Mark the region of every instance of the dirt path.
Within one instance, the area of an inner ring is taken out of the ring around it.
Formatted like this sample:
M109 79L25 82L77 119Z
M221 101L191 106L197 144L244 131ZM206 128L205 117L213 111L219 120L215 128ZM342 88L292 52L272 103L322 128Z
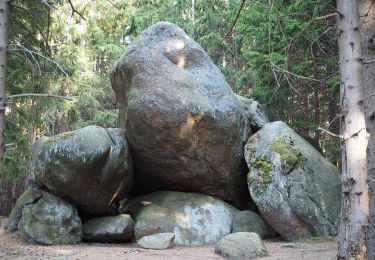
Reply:
M92 244L83 243L78 245L64 246L50 246L30 245L25 243L18 237L16 233L11 233L3 230L3 219L0 219L0 259L56 259L60 260L91 259L103 260L130 259L134 260L163 259L186 259L190 260L201 259L224 259L214 253L214 246L196 247L185 248L178 247L166 250L148 250L140 248L133 244L108 244L90 243ZM291 243L280 241L264 241L270 256L261 259L282 259L289 260L293 259L314 260L336 259L336 241L333 239L328 241L314 242L299 242Z

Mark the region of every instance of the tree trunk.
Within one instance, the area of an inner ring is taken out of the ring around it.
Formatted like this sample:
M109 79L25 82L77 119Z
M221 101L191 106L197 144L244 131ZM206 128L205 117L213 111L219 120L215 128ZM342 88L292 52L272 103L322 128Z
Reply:
M368 251L368 259L375 259L375 183L375 112L374 108L375 100L375 96L369 96L375 94L375 63L366 63L366 61L371 61L375 60L375 50L374 46L375 42L375 2L370 0L360 0L360 30L362 39L363 57L365 64L363 69L365 82L364 87L364 97L369 97L364 100L366 119L366 125L370 135L367 151L367 161L370 197L370 211L371 213L369 218Z
M341 178L342 186L342 203L338 244L338 259L367 259L367 244L369 205L367 178L366 151L367 145L367 133L362 102L361 102L364 83L363 72L361 39L359 29L358 0L337 0L337 8L339 13L338 20L338 25L341 85L340 90L340 97L342 117L341 119L342 151L342 174Z
M7 193L5 188L4 177L4 152L5 148L4 139L4 129L5 95L5 89L7 74L7 56L8 36L9 14L9 0L0 0L0 205L3 205L4 205L7 200ZM4 215L8 213L0 206L0 215Z

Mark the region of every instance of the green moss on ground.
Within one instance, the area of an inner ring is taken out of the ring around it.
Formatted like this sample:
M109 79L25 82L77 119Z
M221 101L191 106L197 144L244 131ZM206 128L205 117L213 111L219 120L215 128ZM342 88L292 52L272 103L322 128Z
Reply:
M293 242L304 243L319 243L331 241L335 241L336 239L336 237L334 236L318 236L314 237L314 236L312 237L308 237L300 239Z

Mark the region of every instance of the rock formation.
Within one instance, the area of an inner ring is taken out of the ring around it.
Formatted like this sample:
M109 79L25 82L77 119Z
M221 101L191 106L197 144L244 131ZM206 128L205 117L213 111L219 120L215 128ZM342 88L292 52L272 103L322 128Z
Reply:
M90 214L99 215L107 212L111 204L124 197L126 193L130 191L133 178L133 172L132 159L127 142L124 130L109 128L107 129L94 126L90 126L78 130L61 134L48 138L42 138L37 145L35 149L36 163L35 177L39 186L45 187L54 194L70 201L80 209Z
M305 140L299 136L283 122L279 121L266 124L261 130L248 139L245 149L245 158L249 166L248 183L251 196L258 207L262 215L273 228L283 237L288 240L293 240L308 236L317 236L336 235L340 210L340 186L339 173L336 167L329 162Z
M224 77L199 44L193 40L174 24L162 22L147 28L128 48L125 54L115 65L111 74L112 83L119 100L126 100L126 118L120 118L125 124L128 138L134 158L137 173L135 177L135 192L144 193L159 190L175 190L195 192L216 196L241 207L249 199L245 177L246 173L243 161L243 144L247 137L250 129L246 114Z

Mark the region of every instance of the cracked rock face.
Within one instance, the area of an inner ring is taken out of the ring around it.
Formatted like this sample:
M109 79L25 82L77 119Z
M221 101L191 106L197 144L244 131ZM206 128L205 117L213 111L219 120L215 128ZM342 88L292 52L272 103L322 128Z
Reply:
M246 172L243 160L243 145L247 138L249 130L246 113L222 74L199 44L186 35L183 30L171 23L162 22L149 27L129 47L124 55L116 64L112 71L111 82L119 101L124 100L127 104L125 125L137 172L135 179L135 191L141 194L159 190L176 190L203 193L219 197L240 207L249 198L246 183Z
M51 192L56 195L67 199L80 209L87 213L95 215L99 215L107 212L112 203L122 199L131 188L133 177L133 170L132 159L126 138L124 130L111 128L107 129L95 126L89 126L78 130L61 134L48 138L41 138L38 142L35 149L35 179L39 186L45 187Z
M20 197L11 213L5 228L11 231L15 231L18 230L23 240L30 242L34 242L46 245L63 244L74 244L81 241L82 233L82 224L75 207L68 202L61 199L48 192L43 191L36 188L29 187Z
M306 141L298 135L283 122L278 121L266 124L254 135L250 137L245 147L245 158L250 171L248 175L248 184L251 196L258 207L262 215L273 228L283 237L288 240L293 240L309 236L317 236L336 235L338 225L340 209L340 183L338 169L328 161Z

